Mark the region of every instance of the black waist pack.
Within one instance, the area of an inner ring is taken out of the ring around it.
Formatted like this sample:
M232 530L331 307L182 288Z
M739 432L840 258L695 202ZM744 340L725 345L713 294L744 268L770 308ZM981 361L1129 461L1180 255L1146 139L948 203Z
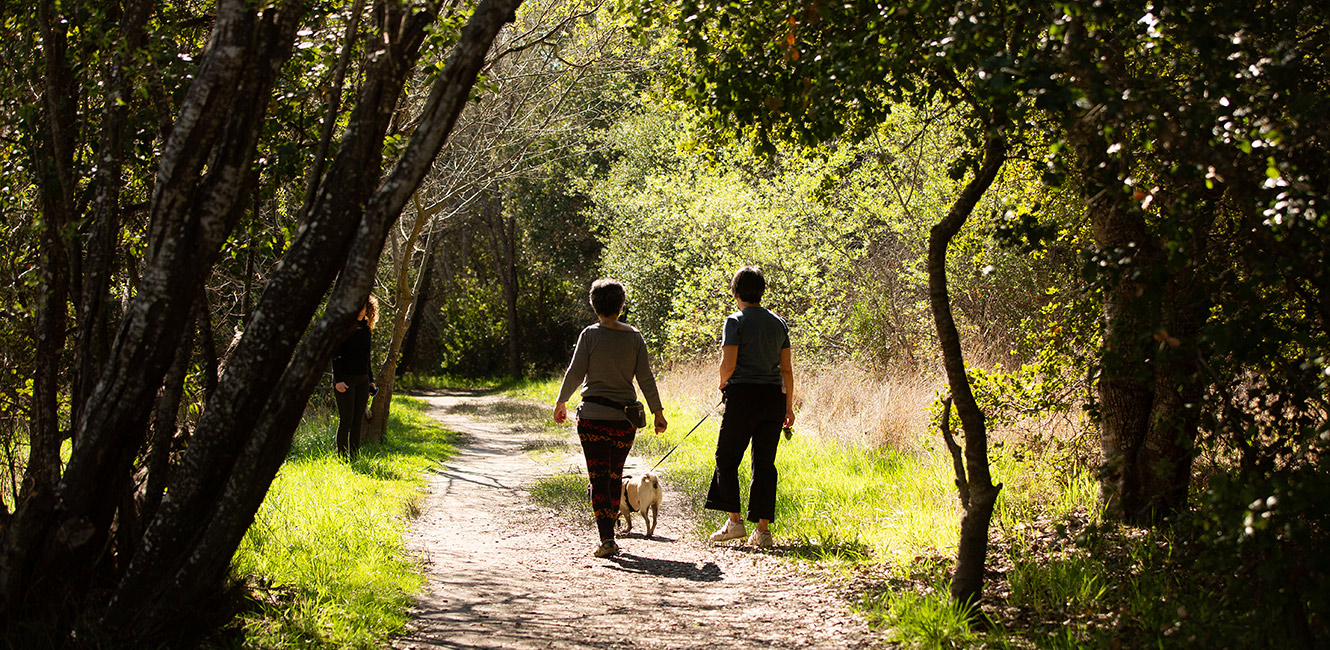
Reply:
M646 415L645 408L642 402L635 400L626 404L621 403L605 398L593 396L584 396L583 401L623 410L626 417L632 426L639 429L646 426Z

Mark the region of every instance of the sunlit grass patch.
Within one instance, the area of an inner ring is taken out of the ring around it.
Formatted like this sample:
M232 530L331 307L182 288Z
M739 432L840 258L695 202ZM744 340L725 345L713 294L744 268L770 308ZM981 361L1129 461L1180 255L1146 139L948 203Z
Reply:
M233 561L233 576L254 582L258 611L241 616L247 647L376 648L404 627L413 595L424 584L417 565L404 548L403 535L411 517L417 513L424 480L421 472L454 454L455 434L444 430L425 414L425 403L402 397L395 398L385 442L364 447L358 460L349 463L333 453L332 442L337 420L328 414L310 414L299 428L288 456Z
M589 482L586 473L571 469L567 471L540 478L530 488L530 494L536 503L555 510L565 515L576 516L590 515L588 492Z
M415 391L426 391L452 389L467 389L474 390L493 389L504 384L505 380L497 378L471 378L448 375L421 375L413 373L407 373L395 378L394 388L398 390Z
M1078 428L1063 422L1023 421L1024 431L996 430L990 438L990 469L994 482L1003 484L990 527L989 570L981 612L967 620L949 594L962 514L951 459L926 408L892 406L881 418L850 408L857 395L835 396L836 377L819 381L817 398L805 401L793 439L780 442L775 554L854 574L864 587L857 607L880 634L904 648L1027 648L1196 647L1259 647L1259 641L1241 627L1245 617L1224 609L1231 599L1215 596L1219 586L1196 574L1166 530L1149 532L1104 522L1098 501L1098 481ZM670 427L666 434L640 431L632 453L652 463L678 445L660 468L670 499L685 506L702 536L721 524L725 514L703 510L720 418L709 416L690 437L685 435L718 398L712 369L688 368L683 376L668 373L660 379ZM842 416L890 424L892 431L871 435L874 424L854 435L826 434ZM560 493L576 514L584 511L585 477L566 477ZM558 379L524 385L522 396L552 403ZM739 470L745 504L749 468L747 459ZM855 375L852 385L874 395L865 379ZM842 409L840 416L809 412L820 407Z
M1083 554L1072 552L1056 558L1035 559L1017 559L1007 577L1010 587L1010 604L1037 609L1051 608L1061 611L1068 607L1082 608L1099 601L1108 589L1107 578L1104 574L1102 564L1092 560Z
M872 625L890 630L887 638L903 647L924 650L949 650L977 647L980 636L971 629L971 622L963 608L953 601L944 590L922 594L911 591L883 592L865 597L862 607Z

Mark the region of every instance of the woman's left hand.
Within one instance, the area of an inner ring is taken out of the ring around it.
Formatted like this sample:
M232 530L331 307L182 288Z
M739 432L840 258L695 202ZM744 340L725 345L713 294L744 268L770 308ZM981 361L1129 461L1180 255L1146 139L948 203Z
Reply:
M663 416L663 411L658 411L654 415L654 428L656 433L663 433L667 428L668 424L664 415Z
M553 416L554 421L559 424L563 424L567 418L567 412L566 403L560 402L555 405Z

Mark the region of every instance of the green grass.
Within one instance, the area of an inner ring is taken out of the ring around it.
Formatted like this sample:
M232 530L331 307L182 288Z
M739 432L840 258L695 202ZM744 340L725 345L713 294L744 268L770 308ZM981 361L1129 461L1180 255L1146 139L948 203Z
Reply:
M492 389L504 384L504 380L496 378L468 378L445 375L418 375L411 372L398 377L394 380L394 390L422 391L450 389Z
M799 433L797 425L794 438L781 441L777 461L779 484L775 529L778 541L815 551L844 549L852 555L870 553L880 561L901 562L920 555L953 553L957 541L960 510L949 457L941 450L918 454L847 447ZM671 427L662 435L643 428L634 444L634 453L655 461L676 445L680 445L658 470L669 477L677 492L704 521L703 532L721 524L725 515L701 508L714 466L714 451L720 417L712 415L685 440L684 436L703 415L695 410L682 410L666 402L666 415ZM1093 478L1077 473L1070 482L1074 490L1060 489L1048 483L1053 478L1035 471L1040 459L1020 459L996 447L993 471L997 481L1007 481L999 508L997 525L1036 513L1055 516L1094 502ZM553 404L559 383L557 378L505 390L510 395ZM740 469L745 504L749 466L746 460Z
M588 480L585 474L570 471L556 474L539 480L530 491L532 497L537 503L555 510L567 516L577 518L583 517L590 518L587 490Z
M980 635L973 631L965 613L944 591L921 594L907 591L899 594L881 594L867 598L860 605L868 613L869 622L878 626L889 625L891 629L891 640L906 648L951 649L971 648L976 646Z
M240 618L247 648L378 648L404 627L413 596L424 584L418 566L403 547L403 532L417 511L424 485L423 471L452 455L455 434L441 428L424 413L424 402L398 396L394 401L385 443L365 446L358 460L348 463L332 451L336 419L326 414L308 415L297 432L289 454L233 561L233 576L249 583L260 607Z
M798 432L780 445L775 555L856 577L859 610L886 640L905 648L940 649L982 647L1014 649L1260 647L1259 637L1249 620L1226 610L1232 599L1222 595L1218 580L1193 571L1179 542L1165 532L1149 532L1104 522L1097 504L1097 481L1086 462L1051 446L995 442L990 449L990 468L995 481L1003 484L990 529L989 574L979 616L967 617L948 597L961 516L950 457L939 440L922 440L918 451L854 448ZM677 444L678 448L659 469L670 485L670 498L680 500L705 534L722 523L724 514L704 510L703 503L711 475L719 418L711 417L684 439L703 412L667 402L666 415L671 424L666 434L640 431L632 453L653 462ZM535 500L571 516L586 516L586 476L574 470L555 474L533 486ZM552 406L558 386L558 378L503 385L500 390L513 397ZM548 418L547 409L533 409L522 418ZM747 460L741 468L741 485L747 485Z
M781 440L777 461L779 484L775 531L778 553L819 563L821 567L878 577L857 606L885 637L905 647L942 649L978 646L1058 648L1093 647L1112 637L1118 620L1141 632L1163 630L1176 619L1176 608L1158 608L1169 589L1143 567L1160 565L1160 547L1103 526L1098 519L1096 478L1082 465L1010 444L993 444L990 463L994 481L1004 483L991 527L990 565L1007 565L1005 578L990 582L990 589L1002 596L985 600L1019 616L967 619L948 596L961 515L950 457L939 441L925 440L919 453L853 448L797 432L792 440ZM676 445L680 445L658 471L666 475L674 494L702 524L701 535L720 525L725 515L702 509L711 474L719 417L710 417L685 440L684 436L703 413L666 403L669 430L660 436L644 428L635 442L634 453L653 461ZM585 476L566 472L546 479L533 492L538 500L576 516L585 506ZM558 378L507 387L505 392L515 397L553 404ZM745 504L748 461L740 467ZM1114 561L1105 554L1109 546L1123 558ZM1131 576L1115 582L1115 570Z

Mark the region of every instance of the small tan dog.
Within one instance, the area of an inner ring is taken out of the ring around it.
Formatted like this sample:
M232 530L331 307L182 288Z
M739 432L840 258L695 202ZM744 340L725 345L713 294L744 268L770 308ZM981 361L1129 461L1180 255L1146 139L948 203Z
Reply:
M626 532L632 531L633 512L640 513L647 528L645 536L650 539L654 533L662 500L662 492L658 478L654 473L648 471L641 476L624 478L622 484L620 519L624 522Z

